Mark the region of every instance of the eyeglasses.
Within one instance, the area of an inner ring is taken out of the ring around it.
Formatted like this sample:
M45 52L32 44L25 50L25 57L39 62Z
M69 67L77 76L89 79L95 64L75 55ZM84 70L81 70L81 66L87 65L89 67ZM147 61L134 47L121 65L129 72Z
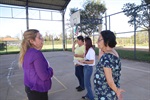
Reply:
M98 43L99 42L104 39L98 39Z
M41 35L38 37L35 38L42 39L43 39L42 35Z

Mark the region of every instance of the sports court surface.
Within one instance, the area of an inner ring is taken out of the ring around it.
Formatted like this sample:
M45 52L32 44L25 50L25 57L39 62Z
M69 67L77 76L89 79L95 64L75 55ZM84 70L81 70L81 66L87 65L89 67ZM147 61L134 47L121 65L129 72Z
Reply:
M49 92L48 94L49 96L49 100L81 100L82 95L85 95L86 91L81 92L77 92L75 88L78 84L77 79L74 74L73 56L73 52L64 51L58 52L45 52L43 53L47 59L54 70L54 76L52 80L53 84L52 83L52 88ZM150 63L139 62L128 60L122 59L122 70L121 83L121 87L127 92L123 93L124 100L150 100ZM18 55L19 54L12 54L10 55L0 55L0 100L27 100L26 93L24 92L23 77L23 73L22 69L19 69L17 65ZM93 72L93 74L95 70L95 66ZM91 79L93 85L93 78L92 80Z

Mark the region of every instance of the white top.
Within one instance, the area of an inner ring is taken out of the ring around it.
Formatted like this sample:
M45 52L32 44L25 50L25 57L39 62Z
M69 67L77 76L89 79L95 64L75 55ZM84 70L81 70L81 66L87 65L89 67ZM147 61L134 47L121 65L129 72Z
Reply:
M82 63L75 59L72 61L76 64L83 65L81 66L88 65L83 63Z
M94 66L95 64L95 52L93 48L92 47L90 48L89 49L84 59L87 60L94 60L94 63L92 64L87 64L85 65Z

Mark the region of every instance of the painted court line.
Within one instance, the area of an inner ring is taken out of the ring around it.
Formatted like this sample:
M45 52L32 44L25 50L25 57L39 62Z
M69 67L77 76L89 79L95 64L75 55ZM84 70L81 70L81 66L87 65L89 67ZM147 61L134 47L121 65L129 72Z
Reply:
M50 92L47 94L52 94L63 91L67 89L67 87L54 76L53 77L58 83L62 85L64 89L57 90L57 91Z
M133 68L124 66L122 67L125 68L138 71L146 73L150 73L150 71L149 71L138 69Z
M7 69L9 70L8 73L7 77L7 81L10 87L14 89L19 95L24 96L24 94L15 88L15 87L12 83L10 79L10 75L11 76L13 75L11 74L14 68L14 64L16 61L15 59L11 64L11 66ZM63 91L67 89L67 87L54 76L53 77L59 84L63 86L63 89L57 90L58 91L48 92L48 94L52 94Z
M146 73L150 73L150 69L148 72L147 70L137 69L129 67L123 66L123 68L134 70ZM72 56L74 55L65 54L65 55Z

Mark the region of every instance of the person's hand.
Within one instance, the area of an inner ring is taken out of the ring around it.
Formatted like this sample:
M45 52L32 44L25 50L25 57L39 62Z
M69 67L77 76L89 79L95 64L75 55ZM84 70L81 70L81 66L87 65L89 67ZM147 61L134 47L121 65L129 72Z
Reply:
M118 88L117 92L116 92L118 99L119 100L123 100L122 92L125 92L125 90Z
M74 54L74 57L78 57L78 54Z
M85 63L85 60L79 60L80 63Z

